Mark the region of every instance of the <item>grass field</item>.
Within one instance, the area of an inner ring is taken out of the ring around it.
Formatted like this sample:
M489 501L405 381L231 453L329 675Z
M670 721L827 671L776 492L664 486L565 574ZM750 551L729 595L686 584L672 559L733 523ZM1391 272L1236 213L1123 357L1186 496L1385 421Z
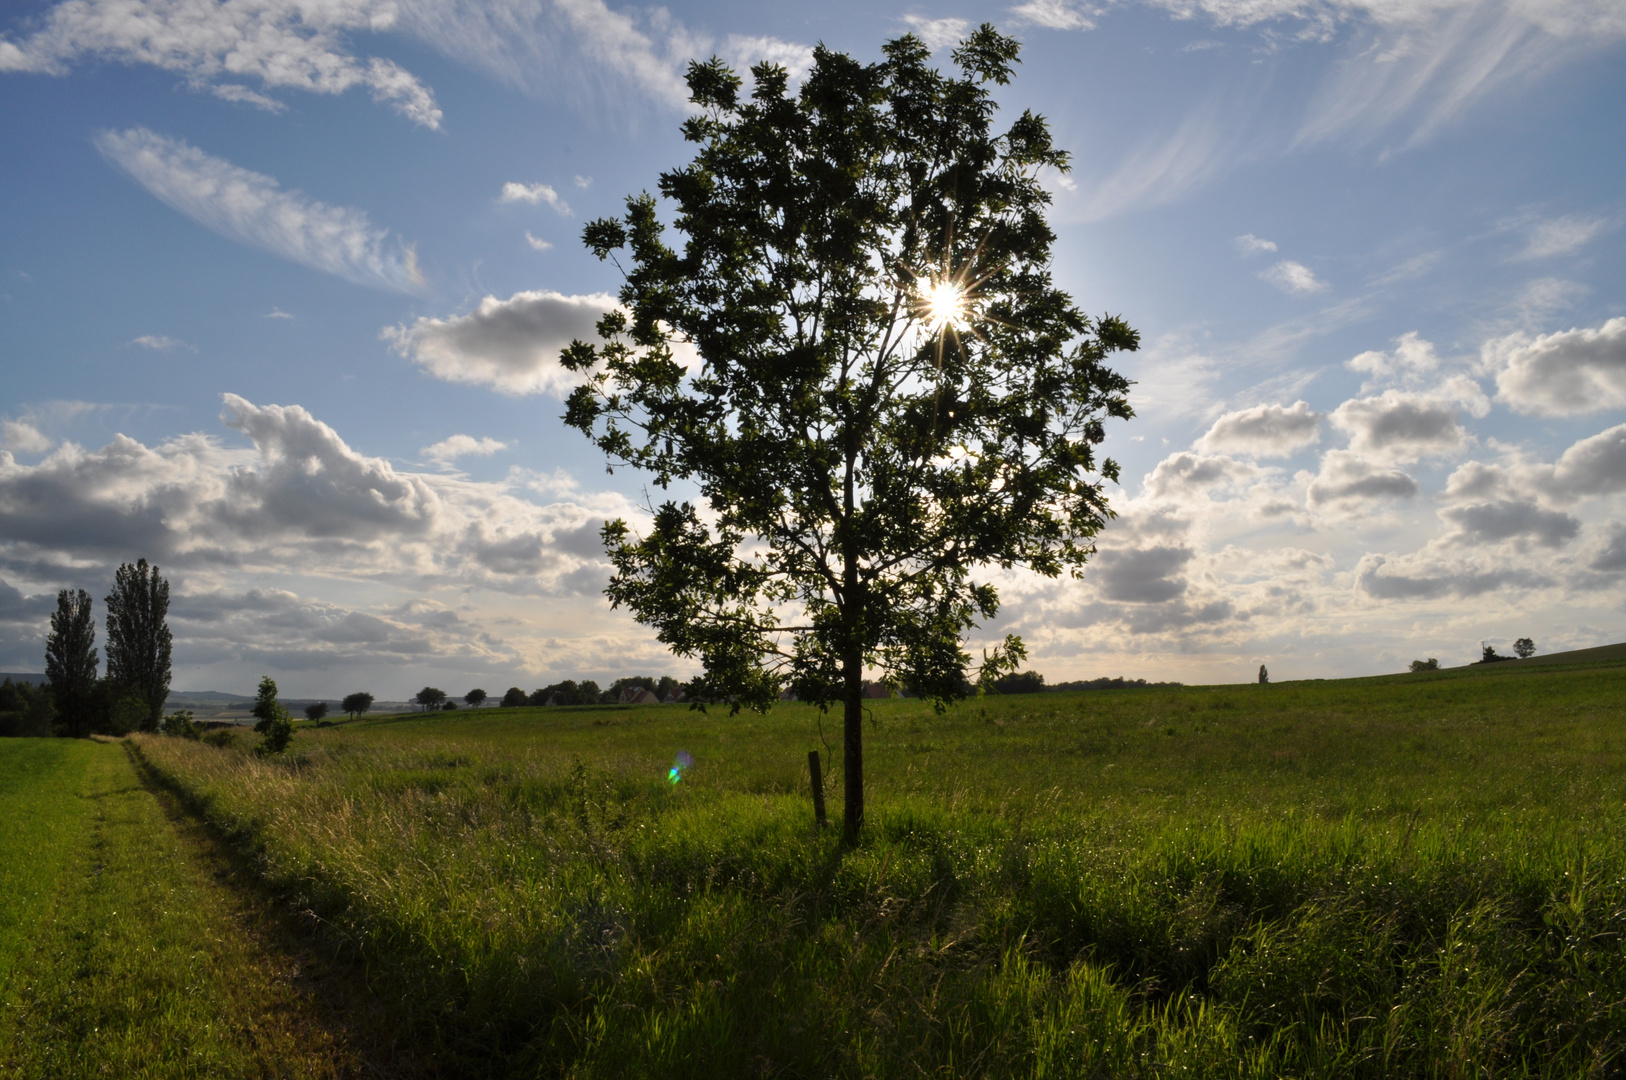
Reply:
M362 1074L344 1029L323 1015L295 972L303 956L264 921L252 891L233 890L222 879L230 873L198 826L167 811L165 798L142 786L125 745L77 740L0 739L0 819L7 830L0 870L0 956L11 962L11 976L0 992L0 1076L21 1078L324 1077Z
M812 826L804 755L823 745L816 711L789 705L764 718L670 708L481 711L383 719L301 731L285 761L154 736L134 741L153 776L178 793L291 904L310 912L326 947L355 961L422 1059L456 1076L1620 1076L1626 1058L1626 667L1554 665L1330 682L1006 697L964 703L940 718L915 701L876 702L867 736L872 811L864 843L850 853ZM678 785L665 778L678 750L696 761Z

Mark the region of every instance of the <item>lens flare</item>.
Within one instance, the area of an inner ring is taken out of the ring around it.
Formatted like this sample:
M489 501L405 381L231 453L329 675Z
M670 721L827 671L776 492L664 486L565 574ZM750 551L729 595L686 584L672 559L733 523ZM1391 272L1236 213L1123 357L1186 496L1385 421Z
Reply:
M925 320L931 332L935 334L947 329L962 333L970 328L970 305L966 292L961 284L952 280L934 280L923 278L918 281L916 287L921 299Z
M693 757L686 751L679 751L671 768L668 773L668 779L671 784L676 785L682 779L683 773L693 765L694 761Z

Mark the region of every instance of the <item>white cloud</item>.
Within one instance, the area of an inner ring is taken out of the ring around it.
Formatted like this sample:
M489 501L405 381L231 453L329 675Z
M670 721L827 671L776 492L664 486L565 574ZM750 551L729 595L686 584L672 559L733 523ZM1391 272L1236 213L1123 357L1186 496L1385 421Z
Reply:
M592 184L592 178L578 174L574 176L573 182L578 189L587 190Z
M1519 223L1527 234L1526 248L1513 258L1520 261L1536 260L1572 254L1596 237L1614 228L1617 223L1609 218L1566 215L1553 218L1541 218Z
M748 36L729 34L718 51L723 59L743 71L761 62L784 67L792 80L799 80L807 75L814 63L812 47L767 36Z
M1278 457L1291 455L1317 442L1320 434L1321 415L1312 411L1305 401L1299 400L1289 407L1266 404L1220 416L1195 445L1203 451L1240 453L1258 457Z
M1237 237L1233 240L1233 244L1240 255L1246 256L1264 252L1276 252L1279 248L1275 242L1248 233Z
M1371 140L1397 124L1410 128L1407 146L1423 142L1488 96L1514 83L1548 73L1579 53L1626 35L1626 8L1593 0L1437 0L1424 4L1393 3L1388 0L1330 0L1326 2L1212 0L1195 5L1221 21L1245 25L1281 18L1300 19L1304 36L1328 39L1346 27L1355 55L1334 70L1310 104L1299 138L1307 143L1337 136Z
M1453 541L1465 544L1489 544L1512 540L1525 544L1532 542L1550 548L1558 548L1579 534L1580 522L1569 514L1543 509L1530 497L1458 505L1441 510L1440 517L1457 529Z
M1346 368L1371 376L1364 389L1391 382L1412 384L1432 375L1441 365L1434 344L1424 339L1416 332L1408 332L1395 339L1395 350L1391 353L1373 350L1361 353L1346 362Z
M272 311L261 316L262 318L284 320L292 320L294 316L279 309L274 307Z
M50 449L53 444L52 440L41 432L35 421L26 418L19 420L10 420L0 421L0 439L7 448L24 453L40 453Z
M1320 471L1307 488L1310 505L1320 508L1332 508L1348 513L1358 512L1375 503L1393 499L1409 499L1419 494L1420 488L1416 480L1402 471L1372 463L1356 454L1343 450L1333 450L1324 455Z
M345 32L390 30L397 18L397 5L389 0L342 0L314 3L304 0L232 0L198 3L187 0L68 0L52 8L36 31L19 41L0 41L0 71L64 74L77 60L103 58L131 64L146 64L182 74L191 84L226 99L279 110L280 104L240 84L218 81L224 76L256 79L266 87L336 95L358 85L370 89L375 100L387 103L416 124L437 129L443 116L429 89L389 59L358 57L344 41Z
M211 156L185 142L159 135L141 127L122 132L104 131L93 140L100 152L163 202L222 235L360 284L411 292L423 283L412 247L389 241L388 231L374 227L364 211L313 201L297 191L283 191L274 179Z
M172 351L176 349L185 349L195 353L198 349L194 345L162 335L142 335L126 343L155 351Z
M1300 263L1290 260L1281 260L1259 275L1261 279L1275 286L1285 293L1292 295L1300 295L1324 291L1328 286L1323 282L1307 267Z
M934 50L957 45L967 36L969 29L969 22L963 18L950 17L935 19L915 14L906 14L901 18L910 28L929 48Z
M1348 400L1330 414L1331 422L1350 436L1350 450L1389 463L1416 461L1423 456L1449 453L1465 446L1467 435L1457 417L1457 409L1450 403L1438 398L1390 390L1379 396Z
M527 229L524 233L525 238L529 246L534 250L540 252L552 249L554 245L547 240L536 237Z
M1465 561L1447 558L1435 552L1420 552L1397 558L1370 554L1362 558L1355 571L1356 590L1374 600L1421 601L1449 598L1465 599L1482 596L1505 588L1524 589L1553 584L1549 576L1525 567L1507 567L1480 560Z
M456 434L424 448L420 451L429 459L444 463L449 463L463 456L489 456L508 448L508 444L487 436L477 439L465 434Z
M620 497L571 495L545 506L526 498L523 481L484 483L453 474L407 472L355 451L333 429L299 406L257 405L227 393L222 421L252 441L252 448L232 448L202 434L185 435L152 448L121 434L98 451L65 442L35 466L20 465L0 453L0 513L8 524L0 546L0 567L109 565L137 550L164 566L201 573L308 573L336 579L449 585L481 584L530 594L596 592L606 578L600 556L580 553L579 532L595 532L605 518L637 513Z
M551 186L540 183L527 185L516 182L506 182L502 188L499 201L504 203L525 202L533 205L544 202L561 215L570 216L571 209Z
M1071 0L1029 0L1008 10L1016 21L1061 30L1091 30L1095 28L1097 18L1103 13L1102 9L1093 5L1076 3Z
M411 325L386 329L382 336L400 352L442 379L491 387L508 394L550 393L561 397L578 379L559 364L559 353L574 340L597 341L596 322L618 303L608 294L569 296L550 291L520 292L504 301L488 295L472 313L445 319L421 317Z
M1519 412L1547 416L1570 416L1626 407L1626 318L1614 318L1595 329L1583 328L1534 337L1518 334L1488 341L1482 350L1483 367L1496 373L1497 397Z
M1553 479L1560 492L1571 495L1608 495L1626 492L1626 423L1581 440L1566 449L1554 465Z
M1258 467L1227 457L1180 452L1169 456L1159 463L1145 481L1144 490L1148 498L1184 502L1216 490L1240 488L1259 479L1263 473Z

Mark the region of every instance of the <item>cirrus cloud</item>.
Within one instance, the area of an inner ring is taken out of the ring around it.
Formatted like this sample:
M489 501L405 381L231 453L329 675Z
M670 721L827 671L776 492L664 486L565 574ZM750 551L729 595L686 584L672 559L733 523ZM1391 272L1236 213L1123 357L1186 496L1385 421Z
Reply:
M102 131L93 141L99 151L161 201L221 235L363 285L410 292L424 284L412 247L391 241L387 230L374 227L363 210L326 205L295 191L284 191L272 177L239 167L181 141L139 127L120 132Z

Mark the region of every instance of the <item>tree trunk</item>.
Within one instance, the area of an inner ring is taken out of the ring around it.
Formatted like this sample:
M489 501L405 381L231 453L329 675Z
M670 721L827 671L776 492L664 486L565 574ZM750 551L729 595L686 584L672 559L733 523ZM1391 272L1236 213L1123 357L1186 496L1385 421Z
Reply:
M862 733L863 704L862 653L859 647L853 645L848 647L843 658L844 676L844 769L843 773L844 803L843 843L853 847L857 842L864 815Z

